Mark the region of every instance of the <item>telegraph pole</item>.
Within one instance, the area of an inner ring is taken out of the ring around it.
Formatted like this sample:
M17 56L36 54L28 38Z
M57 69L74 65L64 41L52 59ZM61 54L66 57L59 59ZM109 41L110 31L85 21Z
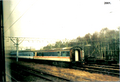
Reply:
M18 38L16 38L16 52L17 50L16 54L17 52L16 56L16 60L18 63L18 58L19 54L18 47L19 43L18 45Z
M10 37L10 39L16 46L16 61L18 62L19 50L19 44L21 44L24 40L26 38L22 38L24 39L19 43L19 39L20 38L16 37L13 38ZM16 42L15 43L14 39L15 38Z

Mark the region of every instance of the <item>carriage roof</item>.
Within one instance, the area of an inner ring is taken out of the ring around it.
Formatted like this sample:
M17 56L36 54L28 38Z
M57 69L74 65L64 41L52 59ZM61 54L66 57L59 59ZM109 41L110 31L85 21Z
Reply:
M34 52L47 51L63 51L68 50L66 51L73 49L78 49L78 48L82 50L82 48L78 46L74 46L76 47L69 47L57 48L48 49L38 50L19 50L19 52Z

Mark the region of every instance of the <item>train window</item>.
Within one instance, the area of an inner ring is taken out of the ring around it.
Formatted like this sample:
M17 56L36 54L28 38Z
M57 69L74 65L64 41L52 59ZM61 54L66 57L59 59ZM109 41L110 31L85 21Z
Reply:
M60 52L45 52L44 51L43 56L60 56Z
M41 53L37 53L37 56L61 56L61 53L59 52L45 52ZM65 56L66 56L66 55L65 54Z
M61 56L70 56L70 52L68 51L63 51L62 53L61 51Z
M51 52L54 54L51 56L58 56L58 52Z
M32 52L32 56L35 56L35 54L36 53Z
M10 55L15 56L16 56L16 53L15 52L11 52Z
M15 56L16 54L12 52L11 51L10 55Z
M50 56L50 53L49 52L45 52L44 51L43 56Z
M62 56L66 56L66 53L64 52L62 52Z
M49 55L52 56L58 56L58 52L49 52Z
M57 52L57 56L61 56L61 52Z
M37 56L42 56L42 53L37 53Z

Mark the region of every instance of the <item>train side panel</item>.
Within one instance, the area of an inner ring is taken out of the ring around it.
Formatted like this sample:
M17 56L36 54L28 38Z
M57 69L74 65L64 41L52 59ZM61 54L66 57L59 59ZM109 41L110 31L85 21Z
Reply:
M37 52L37 55L33 57L35 58L33 59L45 60L58 61L63 61L70 62L70 52L68 51L53 51L55 52L49 51L51 52Z
M51 56L34 56L34 59L47 60L57 61L61 61L70 62L70 57L59 57L55 56L57 57Z
M18 58L29 59L33 59L34 55L35 56L34 52L19 52L18 57ZM11 52L9 57L12 58L16 58L16 52L14 51L15 52Z

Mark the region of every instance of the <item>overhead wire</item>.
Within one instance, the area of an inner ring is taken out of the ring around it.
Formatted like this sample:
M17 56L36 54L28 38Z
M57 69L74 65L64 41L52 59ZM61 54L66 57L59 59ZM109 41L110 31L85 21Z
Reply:
M18 20L22 18L25 13L34 5L37 0L24 12L13 24L12 22L12 24L4 33L14 25Z
M6 24L7 21L10 17L13 12L17 7L21 0L19 0L19 1L12 11L11 12L6 20L4 24Z

